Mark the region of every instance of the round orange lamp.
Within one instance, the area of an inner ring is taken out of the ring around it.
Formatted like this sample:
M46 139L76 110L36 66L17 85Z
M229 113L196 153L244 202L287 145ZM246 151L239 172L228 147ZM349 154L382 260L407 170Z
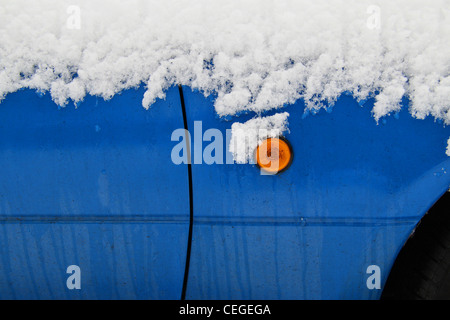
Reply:
M262 169L269 173L276 174L281 172L288 168L291 163L293 158L293 154L292 149L288 141L284 138L267 138L257 147L256 154L257 165Z

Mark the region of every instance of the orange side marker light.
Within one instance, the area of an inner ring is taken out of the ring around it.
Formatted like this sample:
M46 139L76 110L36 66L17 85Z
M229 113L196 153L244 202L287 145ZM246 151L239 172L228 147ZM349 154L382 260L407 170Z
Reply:
M288 168L292 161L293 157L293 152L291 147L288 141L284 138L269 138L264 140L258 147L256 151L256 155L257 165L262 169L267 172L271 174L275 174L279 173Z

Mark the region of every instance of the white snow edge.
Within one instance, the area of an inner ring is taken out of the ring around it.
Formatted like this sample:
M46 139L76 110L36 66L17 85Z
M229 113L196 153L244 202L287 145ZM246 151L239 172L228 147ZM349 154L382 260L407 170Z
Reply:
M447 141L446 155L450 157L450 137Z
M215 108L220 116L231 115L247 110L259 113L304 99L309 109L321 109L325 103L331 106L343 92L351 92L358 101L373 95L377 99L372 113L376 119L399 110L402 96L411 98L411 114L419 119L431 115L450 124L450 0L420 0L214 0L57 0L0 0L0 100L10 93L26 87L49 93L59 106L82 101L88 93L109 99L123 90L143 85L147 87L142 103L147 109L158 98L165 98L165 90L175 84L182 84L207 94L216 93Z

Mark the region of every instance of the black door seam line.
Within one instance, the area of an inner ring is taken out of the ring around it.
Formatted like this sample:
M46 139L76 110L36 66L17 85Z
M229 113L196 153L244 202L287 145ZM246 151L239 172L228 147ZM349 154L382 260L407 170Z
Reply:
M181 103L183 118L184 126L186 134L185 138L187 146L186 145L188 168L189 197L190 218L189 216L189 230L187 248L185 268L181 297L181 300L185 300L189 273L191 250L192 244L193 222L193 189L192 176L191 153L191 143L189 135L188 127L187 116L184 98L182 86L178 85L179 92Z

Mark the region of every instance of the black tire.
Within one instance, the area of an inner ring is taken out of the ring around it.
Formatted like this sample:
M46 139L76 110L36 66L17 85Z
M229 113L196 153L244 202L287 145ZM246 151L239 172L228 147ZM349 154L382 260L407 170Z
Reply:
M415 231L401 251L389 276L382 295L381 299L450 300L450 193L446 192L441 198L430 210L420 222Z

